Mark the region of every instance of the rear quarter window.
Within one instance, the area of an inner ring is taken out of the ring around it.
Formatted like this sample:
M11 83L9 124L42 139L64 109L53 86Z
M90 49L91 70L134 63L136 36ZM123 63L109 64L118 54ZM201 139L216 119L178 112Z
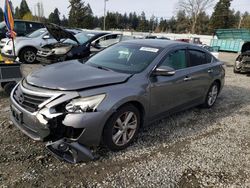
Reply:
M207 64L207 58L206 53L201 51L195 50L188 50L189 54L188 52L189 56L189 66L194 67L192 66L197 66L205 64Z
M14 25L14 29L17 33L21 33L21 34L26 32L26 26L25 22L15 22Z

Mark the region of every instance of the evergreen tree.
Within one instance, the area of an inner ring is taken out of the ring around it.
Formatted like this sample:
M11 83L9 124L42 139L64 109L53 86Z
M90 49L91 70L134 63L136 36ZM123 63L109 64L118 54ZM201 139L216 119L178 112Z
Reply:
M149 30L148 26L148 22L146 18L146 17L144 10L141 14L140 18L139 19L139 23L138 30L144 32L148 32Z
M61 25L65 27L68 27L68 20L65 16L64 14L63 17L61 21Z
M178 10L177 17L176 32L179 33L185 33L190 32L191 29L190 28L191 23L190 19L186 16L186 14L184 10L180 10L179 12Z
M231 13L232 13L230 9L231 3L232 0L220 0L216 5L214 9L214 11L211 17L209 27L210 25L210 32L212 32L212 33L217 29L225 29L230 28L232 24L231 23L230 16L231 18Z
M208 15L207 16L206 12L201 12L198 17L197 23L196 34L212 34L210 33L209 32L209 23L210 19Z
M132 20L131 24L133 29L136 30L138 29L139 23L139 19L136 13L134 12L132 16Z
M85 25L89 26L91 24L89 23L90 19L89 18L93 16L92 9L91 11L90 5L85 6L85 2L83 2L80 0L70 0L70 6L71 8L69 14L69 22L70 26L75 27L84 28Z
M4 20L4 15L3 10L0 6L0 22Z
M60 17L60 13L57 7L56 9L55 7L54 12L51 13L48 18L48 21L55 24L60 25L61 25Z
M22 0L20 5L19 14L21 19L24 19L22 18L26 15L30 15L31 12L26 1L27 0Z
M243 15L241 23L241 28L245 28L250 29L250 14L247 12L246 11Z
M18 5L15 9L15 11L14 15L15 19L21 19L20 15L20 11Z

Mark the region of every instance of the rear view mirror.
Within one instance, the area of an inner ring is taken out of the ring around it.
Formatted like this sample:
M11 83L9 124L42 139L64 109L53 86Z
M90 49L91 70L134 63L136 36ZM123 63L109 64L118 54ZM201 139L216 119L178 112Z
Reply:
M166 66L161 66L157 68L153 71L153 75L158 76L171 76L175 75L175 70L173 68Z
M49 35L45 35L44 37L43 35L43 39L45 39L45 40L50 38L50 36Z

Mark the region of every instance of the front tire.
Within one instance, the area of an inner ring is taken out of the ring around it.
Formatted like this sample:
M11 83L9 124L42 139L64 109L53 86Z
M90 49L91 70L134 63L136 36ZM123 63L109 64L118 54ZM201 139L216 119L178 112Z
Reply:
M237 74L241 73L241 70L236 68L236 66L234 66L234 70L233 70L235 74Z
M206 97L206 99L203 105L203 107L207 108L211 108L215 103L217 99L219 92L219 84L216 82L214 82L210 87Z
M16 85L16 82L8 82L10 83L6 83L3 87L4 90L7 95L10 96L11 92Z
M33 48L27 47L29 48L25 48L21 50L19 57L21 62L24 63L31 64L36 62L36 56L37 50L34 48Z
M128 147L134 140L138 134L139 129L141 121L140 113L136 107L132 105L127 105L118 109L116 113L112 115L110 119L107 122L104 129L103 136L103 141L106 146L112 151L117 151L122 150Z

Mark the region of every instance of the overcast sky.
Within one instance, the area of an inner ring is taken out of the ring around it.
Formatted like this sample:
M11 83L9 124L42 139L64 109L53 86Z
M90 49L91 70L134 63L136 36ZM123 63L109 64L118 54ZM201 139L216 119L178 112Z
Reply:
M149 18L153 13L156 17L160 17L169 18L175 14L178 0L108 0L107 5L107 11L117 11L121 13L130 12L134 11L140 14L143 10ZM68 0L26 0L29 6L34 14L34 7L37 2L43 2L45 14L45 16L48 16L50 12L51 12L57 7L61 13L61 17L63 15L68 16L68 11L69 11L67 7L69 6ZM104 5L104 0L85 0L85 2L90 4L94 14L98 16L102 16L104 11L103 9ZM243 12L247 11L250 12L250 0L233 0L232 6L235 10L239 10ZM12 0L14 7L19 6L21 0ZM0 5L2 8L4 4L4 0L1 0ZM211 14L212 10L213 11L213 8L207 11Z

